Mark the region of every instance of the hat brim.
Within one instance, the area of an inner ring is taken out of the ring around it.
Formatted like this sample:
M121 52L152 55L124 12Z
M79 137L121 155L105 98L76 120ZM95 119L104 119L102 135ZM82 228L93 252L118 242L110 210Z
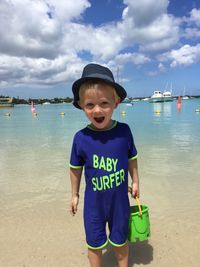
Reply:
M99 80L104 82L115 88L117 94L120 98L122 102L125 98L126 98L127 94L125 89L122 86L115 82L113 82L105 78L89 77L83 77L85 78L81 78L75 81L72 86L72 91L74 95L74 97L73 104L76 108L81 109L81 108L78 103L79 101L79 90L81 85L85 82L91 80L95 80L99 81Z

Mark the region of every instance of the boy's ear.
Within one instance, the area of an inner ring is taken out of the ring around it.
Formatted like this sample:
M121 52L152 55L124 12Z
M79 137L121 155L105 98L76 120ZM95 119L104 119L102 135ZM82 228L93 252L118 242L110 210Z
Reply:
M82 109L83 109L81 103L80 99L78 102L78 104L81 108Z
M118 99L115 104L115 110L117 108L121 101L121 99Z

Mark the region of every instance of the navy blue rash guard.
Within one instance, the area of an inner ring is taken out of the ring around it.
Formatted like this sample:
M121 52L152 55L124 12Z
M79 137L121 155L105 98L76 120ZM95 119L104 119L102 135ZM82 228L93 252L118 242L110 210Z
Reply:
M114 121L113 126L107 130L95 130L89 126L77 132L74 137L71 154L70 163L70 168L81 168L84 166L86 185L84 203L84 222L88 247L95 249L101 248L106 245L107 241L106 230L106 224L107 222L110 230L109 240L113 245L118 246L124 245L127 239L128 229L128 222L130 210L128 195L128 161L133 160L137 158L137 152L131 131L127 124Z

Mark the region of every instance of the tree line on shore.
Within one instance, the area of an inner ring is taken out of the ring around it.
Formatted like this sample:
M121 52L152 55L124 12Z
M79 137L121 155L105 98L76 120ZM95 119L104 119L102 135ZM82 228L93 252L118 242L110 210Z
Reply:
M18 97L17 98L13 97L12 99L12 103L15 104L31 104L31 102L32 102L37 105L38 104L42 104L47 103L54 104L67 103L71 103L73 100L73 98L68 97L64 98L60 98L56 97L51 99L45 98L40 98L38 99L36 98L22 99ZM0 96L0 98L10 98L10 96Z
M34 98L24 99L17 97L18 98L12 97L12 102L12 103L16 105L19 104L31 104L33 102L35 105L40 104L48 103L53 104L70 103L74 102L73 101L73 98L69 97L61 98L56 97L51 99L45 98L38 98L40 99ZM190 95L189 98L200 98L200 95L193 95L195 96ZM10 96L4 96L0 95L0 98L11 98ZM144 98L142 97L138 97L137 100L141 100ZM127 98L130 100L134 100L135 99L131 97ZM178 98L178 96L174 97L177 98Z

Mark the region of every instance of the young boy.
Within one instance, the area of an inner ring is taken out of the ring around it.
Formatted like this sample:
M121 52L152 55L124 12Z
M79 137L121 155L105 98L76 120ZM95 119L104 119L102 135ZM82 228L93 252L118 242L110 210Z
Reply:
M74 96L74 106L84 111L91 124L76 133L74 137L71 154L70 165L70 171L72 195L70 210L72 215L76 215L79 198L79 189L83 167L86 181L86 187L84 201L84 222L88 252L88 256L91 267L100 267L102 259L102 250L109 241L113 246L119 267L128 267L128 254L129 250L127 242L130 208L128 196L128 171L132 179L132 196L135 197L139 194L139 183L137 163L137 152L129 126L127 124L118 122L112 120L113 111L126 96L126 92L123 87L115 82L112 72L106 67L96 64L87 64L83 70L82 77L73 83L72 89ZM109 238L106 234L106 224L108 224L109 232Z

